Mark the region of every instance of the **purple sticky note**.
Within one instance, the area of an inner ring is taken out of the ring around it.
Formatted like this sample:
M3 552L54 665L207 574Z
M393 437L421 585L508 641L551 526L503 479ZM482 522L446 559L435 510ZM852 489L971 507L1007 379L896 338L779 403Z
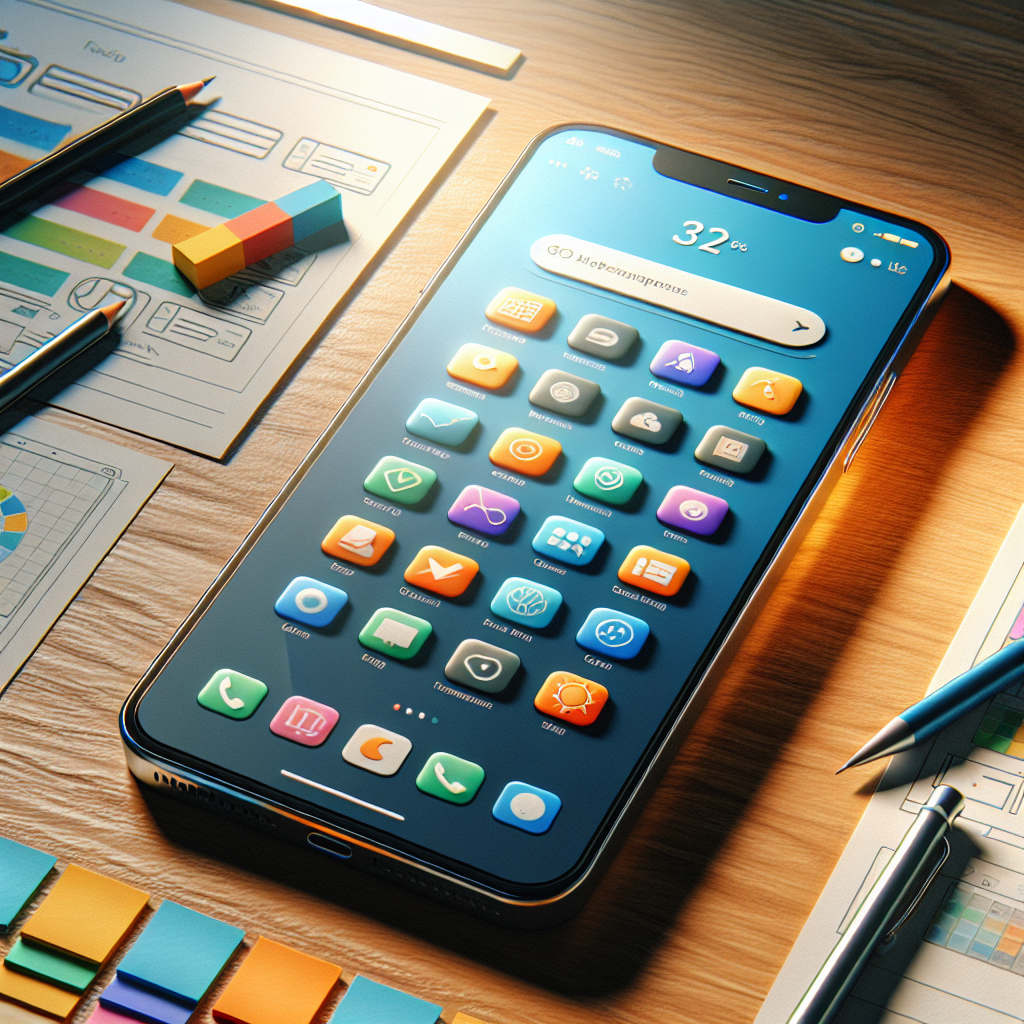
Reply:
M650 366L650 372L655 376L696 387L706 384L721 361L716 353L679 340L669 340L662 345Z
M479 485L471 485L465 487L449 511L448 518L452 522L489 535L500 535L506 531L520 511L520 503L512 498Z
M131 984L116 976L100 995L100 1003L104 1008L125 1013L149 1024L186 1024L195 1007L190 1007L148 990Z
M689 487L680 485L670 488L657 512L657 518L664 524L683 529L702 536L710 536L718 529L729 510L729 505L724 499Z

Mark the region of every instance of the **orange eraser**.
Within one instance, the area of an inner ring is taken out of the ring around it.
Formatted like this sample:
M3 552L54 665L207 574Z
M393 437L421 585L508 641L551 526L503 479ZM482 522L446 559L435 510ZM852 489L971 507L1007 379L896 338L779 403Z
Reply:
M225 223L224 227L228 228L242 243L246 267L293 245L294 241L292 218L272 202L268 202Z

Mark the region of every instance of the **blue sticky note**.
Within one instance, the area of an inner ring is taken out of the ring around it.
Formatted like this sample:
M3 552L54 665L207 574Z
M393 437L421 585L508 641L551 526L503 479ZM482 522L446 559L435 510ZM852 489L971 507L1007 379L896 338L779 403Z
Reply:
M56 862L57 858L12 840L0 837L0 923L0 929L6 930L32 897Z
M99 997L100 1004L106 1009L122 1012L148 1024L186 1024L195 1006L187 1006L151 991L131 984L116 976Z
M441 1012L441 1007L358 975L349 986L343 998L330 1020L330 1024L435 1024Z
M139 938L118 965L117 974L120 979L175 998L194 1007L205 994L236 950L244 937L243 930L169 901L164 900Z

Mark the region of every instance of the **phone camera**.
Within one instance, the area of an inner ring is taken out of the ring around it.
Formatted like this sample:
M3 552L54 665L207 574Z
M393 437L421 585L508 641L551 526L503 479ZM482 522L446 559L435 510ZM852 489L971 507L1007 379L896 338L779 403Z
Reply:
M864 252L856 247L850 246L842 249L840 253L841 259L849 263L858 263L864 259Z

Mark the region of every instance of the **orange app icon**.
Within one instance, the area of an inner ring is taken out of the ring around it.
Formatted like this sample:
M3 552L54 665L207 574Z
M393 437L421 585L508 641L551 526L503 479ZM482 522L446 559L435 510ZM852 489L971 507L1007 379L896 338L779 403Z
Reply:
M668 598L677 594L690 571L690 566L687 561L676 556L645 545L640 545L632 548L619 568L617 577L624 583Z
M491 390L500 388L506 384L518 367L518 360L511 355L489 347L477 344L466 344L461 347L449 363L447 369L448 374L454 378Z
M376 564L395 540L395 533L387 528L353 515L341 517L322 542L321 547L326 554L357 564L367 566Z
M479 564L467 556L458 554L442 547L430 545L421 548L404 573L404 580L410 584L446 597L456 597L462 595L479 571Z
M521 289L509 287L501 290L491 301L486 308L485 315L491 321L524 333L536 333L543 329L557 309L556 303L550 299Z
M803 390L802 382L796 378L760 367L751 367L745 371L732 393L734 400L743 405L774 415L781 416L791 411Z
M590 726L596 721L609 697L608 690L600 684L566 671L558 671L549 675L535 697L534 704L538 711L579 726Z
M489 459L493 464L528 476L537 477L544 475L552 466L562 451L560 443L554 439L519 428L508 428L501 434L489 453Z

